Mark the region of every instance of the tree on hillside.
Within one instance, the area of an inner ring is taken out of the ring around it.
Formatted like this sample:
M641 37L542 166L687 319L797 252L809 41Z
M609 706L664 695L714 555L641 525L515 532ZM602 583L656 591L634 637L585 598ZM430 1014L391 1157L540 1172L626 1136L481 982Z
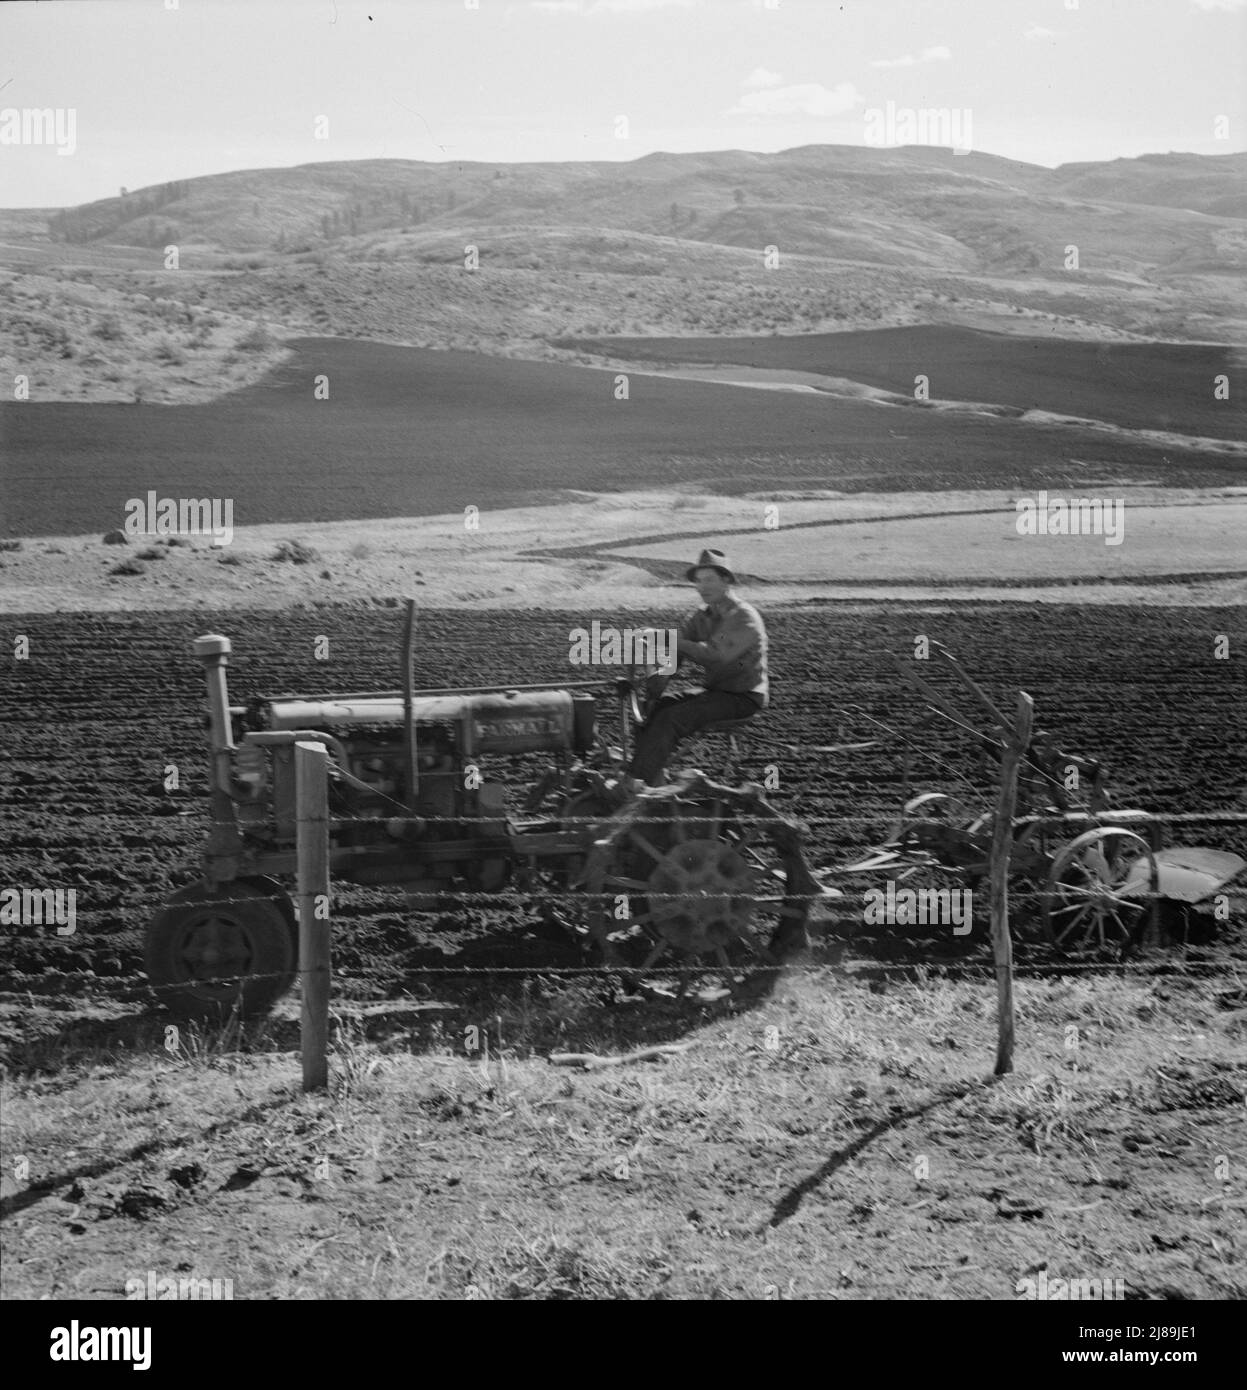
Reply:
M122 196L98 201L54 214L47 222L51 239L74 243L81 243L105 237L126 223L133 222L186 195L188 185L184 182L171 182L131 194L122 189ZM142 225L142 235L150 237L154 229L149 222ZM154 244L148 239L137 244Z

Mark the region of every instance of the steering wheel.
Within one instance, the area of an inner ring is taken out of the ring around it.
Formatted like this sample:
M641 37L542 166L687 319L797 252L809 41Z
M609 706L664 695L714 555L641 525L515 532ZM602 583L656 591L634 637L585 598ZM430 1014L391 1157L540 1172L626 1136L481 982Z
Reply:
M662 694L675 673L664 670L656 664L639 665L635 664L626 667L627 674L619 683L620 687L626 684L629 693L630 713L636 723L643 723L651 706Z

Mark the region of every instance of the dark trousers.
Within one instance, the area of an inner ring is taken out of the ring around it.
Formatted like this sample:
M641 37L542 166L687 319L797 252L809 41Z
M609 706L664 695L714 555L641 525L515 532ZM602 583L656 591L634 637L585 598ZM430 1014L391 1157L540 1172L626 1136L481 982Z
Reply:
M663 695L654 705L644 724L637 732L635 750L628 772L652 786L660 784L669 757L679 743L708 724L752 717L761 707L750 695L718 691Z

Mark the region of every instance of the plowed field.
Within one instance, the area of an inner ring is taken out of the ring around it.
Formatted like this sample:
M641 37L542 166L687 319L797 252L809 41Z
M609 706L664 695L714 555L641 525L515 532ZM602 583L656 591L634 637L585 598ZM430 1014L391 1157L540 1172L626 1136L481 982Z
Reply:
M842 863L878 838L906 794L904 742L895 736L876 751L810 754L806 747L878 737L866 715L915 740L909 768L909 793L948 786L969 800L975 793L949 769L974 771L969 749L956 730L920 730L918 703L899 687L884 652L910 653L918 633L946 643L999 701L1022 686L1036 698L1037 726L1053 730L1067 748L1105 759L1118 803L1170 813L1247 809L1247 622L1241 609L1135 610L997 604L944 613L921 605L770 611L775 705L758 724L746 772L758 778L767 762L779 768L777 803L808 822L814 866ZM202 675L189 647L196 634L219 630L234 639L231 696L395 688L400 616L395 609L333 607L285 612L38 616L6 623L6 652L18 633L30 638L27 660L7 659L1 690L5 886L78 889L78 929L66 937L45 926L5 926L7 971L16 984L70 991L138 978L142 925L171 889L194 877L207 817ZM361 993L382 997L416 966L456 959L488 960L500 940L510 962L576 963L573 949L531 937L521 911L485 913L469 908L419 940L394 893L346 887L335 899L335 969ZM420 618L419 682L429 686L583 678L567 664L568 632L593 614L426 612ZM1176 827L1168 841L1244 851L1242 825ZM1241 916L1214 950L1241 955ZM894 945L857 938L852 951L895 954ZM329 638L329 660L314 660L314 640ZM168 766L179 769L179 790L163 787ZM1216 658L1217 636L1228 636L1230 659ZM535 767L514 768L516 793Z
M1100 343L1010 335L949 326L929 325L861 332L729 338L578 338L559 343L580 350L638 362L724 364L843 377L910 397L917 374L929 376L933 399L988 402L1021 410L1036 409L1106 421L1134 429L1149 428L1240 440L1247 424L1241 405L1217 400L1207 386L1218 374L1236 371L1236 354L1228 347L1182 343Z
M0 432L7 472L2 529L13 536L81 534L123 526L128 501L154 488L160 496L230 498L235 526L441 515L472 505L493 510L561 501L569 489L616 490L679 486L730 496L778 488L830 488L845 492L998 488L1084 492L1092 479L1186 487L1232 487L1243 480L1240 454L1079 427L1050 428L1017 420L915 407L903 411L829 396L725 388L646 374L632 379L627 400L615 400L616 372L332 339L296 339L289 360L258 384L204 405L152 409L134 404L0 403ZM1180 416L1232 439L1236 404ZM1144 380L1152 395L1178 390L1154 368ZM314 382L323 376L333 382L329 399L314 399ZM1200 389L1212 395L1212 367Z

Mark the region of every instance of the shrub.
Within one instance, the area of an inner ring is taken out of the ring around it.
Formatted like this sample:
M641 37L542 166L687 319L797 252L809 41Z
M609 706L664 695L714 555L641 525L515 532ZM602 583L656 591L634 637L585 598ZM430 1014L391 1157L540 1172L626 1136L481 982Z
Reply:
M103 535L103 543L106 545L127 545L129 542L128 538L124 531L118 530L113 530Z
M320 554L313 548L298 540L282 540L278 545L271 559L275 561L283 562L287 561L296 564L306 564L321 559Z
M0 541L0 552L17 552L23 550L23 542L19 539L6 539Z
M121 341L125 335L122 327L116 316L111 313L102 317L94 326L93 331L96 336L107 341Z
M224 551L219 555L217 563L223 565L238 566L244 563L243 558L235 552L231 551Z
M257 324L237 342L237 347L245 351L263 351L272 346L273 340L265 325Z
M154 351L155 359L174 365L184 365L186 360L185 355L179 347L169 339L165 338L158 343Z
M146 566L134 559L128 559L113 566L109 571L109 575L120 576L138 576L146 573Z
M163 560L167 557L165 551L154 546L146 548L142 551L136 553L136 560L153 561Z

